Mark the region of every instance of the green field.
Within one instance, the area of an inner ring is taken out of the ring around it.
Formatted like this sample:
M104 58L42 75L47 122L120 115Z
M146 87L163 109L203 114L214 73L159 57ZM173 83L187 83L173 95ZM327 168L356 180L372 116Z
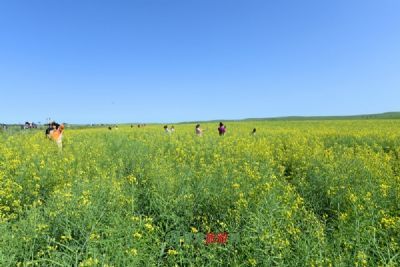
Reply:
M120 126L118 130L103 128L65 129L62 151L39 130L0 132L0 266L398 266L400 262L400 121L387 119L349 120L291 120L227 122L227 136L218 136L216 123L203 123L204 137L194 135L194 124L175 124L176 132L170 135L164 133L161 125L150 125L143 128ZM225 233L229 236L225 243L217 239ZM257 136L250 135L252 128L257 128ZM215 240L206 240L215 233Z

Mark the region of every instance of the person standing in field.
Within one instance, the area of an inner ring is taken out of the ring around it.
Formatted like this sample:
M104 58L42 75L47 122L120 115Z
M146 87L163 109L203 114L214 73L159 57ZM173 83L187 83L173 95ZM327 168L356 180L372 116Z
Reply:
M164 130L166 134L170 134L170 130L166 124L164 127Z
M45 131L45 136L50 139L50 133L53 129L53 128L49 122L48 127Z
M226 132L226 126L221 122L220 122L218 130L220 136L224 136Z
M254 128L251 134L254 136L256 135L256 128Z
M60 149L62 149L62 141L64 129L64 125L62 124L58 126L60 127L55 127L55 129L50 132L50 136L52 140L54 140L59 148Z
M59 128L60 126L59 124L53 121L54 122L52 122L48 124L48 128L46 129L45 133L47 137L47 138L51 139L51 136L52 132Z
M201 128L200 129L200 124L197 124L195 128L195 132L197 136L202 136L203 132Z

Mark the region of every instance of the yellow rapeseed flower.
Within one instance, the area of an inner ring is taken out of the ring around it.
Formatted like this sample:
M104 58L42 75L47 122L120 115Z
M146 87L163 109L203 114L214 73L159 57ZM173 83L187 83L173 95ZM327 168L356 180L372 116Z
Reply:
M175 256L179 254L176 250L171 249L169 250L168 251L168 255L173 256Z
M151 232L152 231L154 231L154 228L152 224L151 223L147 223L144 225L147 230Z

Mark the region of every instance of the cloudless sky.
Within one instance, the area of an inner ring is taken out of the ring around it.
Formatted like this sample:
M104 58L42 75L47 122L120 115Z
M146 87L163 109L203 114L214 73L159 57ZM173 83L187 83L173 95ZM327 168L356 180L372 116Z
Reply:
M340 115L400 111L400 1L396 0L279 0L132 0L128 1L72 0L2 0L0 4L0 123L21 123L27 121L43 122L49 117L60 122L79 123L172 122L217 119L233 119L295 115Z

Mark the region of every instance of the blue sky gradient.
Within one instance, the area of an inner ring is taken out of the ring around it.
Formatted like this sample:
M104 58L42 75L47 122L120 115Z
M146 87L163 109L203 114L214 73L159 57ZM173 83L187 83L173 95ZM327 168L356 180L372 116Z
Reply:
M0 2L0 123L18 123L29 121L44 121L49 117L61 122L80 123L167 122L297 115L344 115L400 111L400 0L329 0L280 1L236 0L196 0L74 1L61 0L33 1L6 0Z

